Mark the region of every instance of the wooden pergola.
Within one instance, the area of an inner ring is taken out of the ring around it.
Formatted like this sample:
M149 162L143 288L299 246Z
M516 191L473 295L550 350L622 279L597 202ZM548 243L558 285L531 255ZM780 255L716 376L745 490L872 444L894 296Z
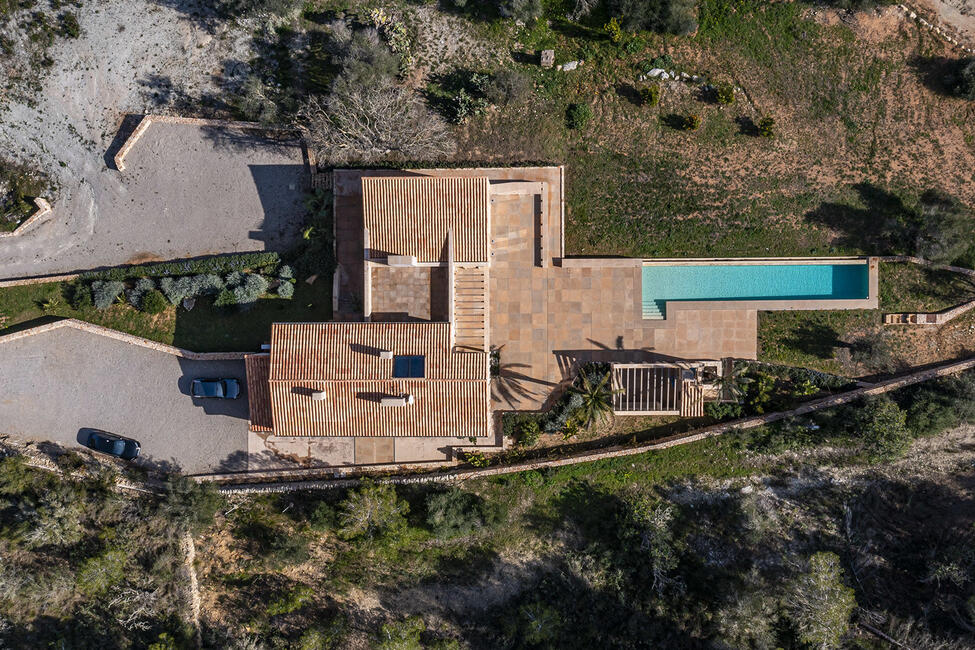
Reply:
M614 396L614 413L621 415L678 415L688 417L698 417L703 415L704 388L698 380L694 367L669 363L645 363L643 364L613 364L612 368L614 388L619 391Z

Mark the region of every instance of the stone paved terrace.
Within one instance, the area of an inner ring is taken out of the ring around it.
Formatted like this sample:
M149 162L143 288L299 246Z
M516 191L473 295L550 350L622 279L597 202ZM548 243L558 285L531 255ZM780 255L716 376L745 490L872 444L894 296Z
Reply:
M361 317L363 247L362 226L361 180L362 175L484 175L492 180L490 296L490 344L501 349L502 379L495 383L494 408L523 410L542 409L560 383L573 376L576 365L592 360L629 362L726 357L755 358L757 350L757 312L753 309L670 309L668 321L652 321L642 319L641 260L607 259L567 260L562 267L562 171L560 167L463 170L364 171L344 170L335 172L335 193L337 249L340 266L340 308L337 317L355 320ZM545 182L547 191L543 201L534 193L506 192L502 185L506 181ZM540 242L545 242L545 258L540 260Z

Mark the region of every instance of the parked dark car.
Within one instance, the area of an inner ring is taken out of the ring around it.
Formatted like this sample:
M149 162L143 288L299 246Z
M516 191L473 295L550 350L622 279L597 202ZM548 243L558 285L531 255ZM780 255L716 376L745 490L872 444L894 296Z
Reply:
M141 449L140 443L134 440L103 431L97 430L92 430L89 434L88 438L86 442L86 446L94 450L114 456L126 460L131 460L137 458Z
M192 397L197 398L236 399L240 393L240 388L238 380L230 378L218 379L207 379L199 378L192 381Z

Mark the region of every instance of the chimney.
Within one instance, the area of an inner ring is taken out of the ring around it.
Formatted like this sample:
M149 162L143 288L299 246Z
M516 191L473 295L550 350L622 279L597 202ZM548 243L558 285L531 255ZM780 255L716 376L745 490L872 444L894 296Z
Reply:
M380 402L381 406L403 406L412 405L414 402L414 396L411 394L405 394L398 396L389 396L381 398Z
M322 390L318 390L311 393L311 399L314 401L322 401L326 399L326 392Z

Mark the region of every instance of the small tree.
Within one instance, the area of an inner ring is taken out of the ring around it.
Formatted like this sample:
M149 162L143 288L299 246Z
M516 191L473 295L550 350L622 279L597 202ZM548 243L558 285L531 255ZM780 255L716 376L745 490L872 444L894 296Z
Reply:
M854 590L843 583L840 558L835 553L821 552L810 557L807 571L792 582L787 599L788 616L795 626L801 642L811 647L824 650L839 646L841 639L848 629L850 618L856 606Z
M141 310L146 313L151 314L158 314L163 312L169 304L164 295L158 289L152 289L144 294L141 299Z
M641 104L647 106L655 106L659 103L661 95L661 87L657 84L651 84L640 89Z
M531 447L538 443L541 432L541 428L537 419L531 419L523 423L519 428L518 432L517 445L524 447Z
M902 455L910 445L911 435L906 423L907 413L888 397L869 400L858 413L856 421L856 432L867 456L874 461L881 461L894 459Z
M715 90L715 95L716 99L719 104L728 105L733 104L735 100L735 96L734 87L729 83L722 83L717 86Z
M405 515L409 512L409 505L404 501L399 499L393 486L373 483L366 481L359 490L352 491L339 507L339 532L344 538L373 537L395 533L406 527Z
M941 190L928 190L921 195L918 232L916 237L915 250L918 256L934 262L943 263L950 263L964 254L975 244L972 234L975 230L975 219L969 209L956 198Z
M483 524L475 495L460 489L452 488L447 491L431 495L426 500L427 515L426 522L437 537L445 538L468 534Z
M593 117L593 113L592 109L588 104L578 103L574 103L569 106L567 113L567 120L569 128L576 130L584 128Z
M872 372L891 372L897 369L898 365L889 337L884 330L879 330L862 335L850 343L850 360Z
M504 68L492 74L484 89L484 94L488 101L495 105L519 104L527 99L533 91L531 80L517 69Z
M759 121L757 125L758 129L760 135L771 138L774 134L775 120L770 116L764 116Z
M975 58L969 58L967 61L962 63L955 87L955 93L964 98L971 100L975 100Z
M578 420L581 425L589 429L598 422L611 416L613 411L613 396L623 391L612 387L612 372L606 372L602 377L594 381L585 373L580 374L581 386L569 386L569 392L580 396L582 400L581 405L578 410Z

